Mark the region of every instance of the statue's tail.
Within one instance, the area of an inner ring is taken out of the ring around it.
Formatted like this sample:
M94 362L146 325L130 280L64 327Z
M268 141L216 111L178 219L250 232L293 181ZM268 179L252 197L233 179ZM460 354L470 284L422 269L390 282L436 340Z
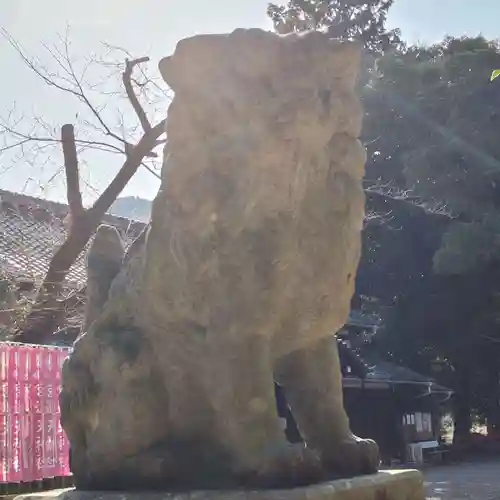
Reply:
M86 306L85 318L82 331L87 331L90 326L101 313L107 300L111 284L113 280L120 270L125 253L123 244L120 236L118 232L114 227L106 225L101 225L97 230L95 237L88 252L86 261L87 269Z

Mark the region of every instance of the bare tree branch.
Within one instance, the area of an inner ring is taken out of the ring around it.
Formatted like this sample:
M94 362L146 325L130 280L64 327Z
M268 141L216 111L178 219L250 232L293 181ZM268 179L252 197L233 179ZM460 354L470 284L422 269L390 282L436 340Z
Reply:
M161 177L159 173L154 170L148 165L143 162L141 165L144 168L148 171L154 176L158 179L161 180Z
M132 82L132 73L135 67L139 64L150 61L149 57L144 57L132 60L126 59L125 71L123 72L122 77L123 84L130 102L141 124L143 131L147 134L151 129L151 125L144 110L139 101L133 89Z
M0 33L16 52L27 67L43 81L47 86L55 88L71 95L83 104L94 118L101 133L122 145L120 149L127 155L134 145L124 138L123 134L117 134L106 122L101 112L102 110L92 102L83 85L84 77L91 63L88 60L80 75L78 75L71 57L68 34L60 39L62 50L56 47L51 47L46 44L42 45L53 61L61 70L63 74L55 74L46 69L37 59L29 57L19 43L4 28L0 28ZM141 64L150 61L148 56L139 58L125 60L125 67L122 73L121 78L126 95L137 117L144 132L151 130L152 126L143 107L140 103L133 89L132 76L134 69ZM158 157L153 151L149 151L146 156L150 158ZM13 148L9 145L3 148L4 151ZM148 79L143 85L151 83Z
M0 121L0 134L8 134L17 139L17 140L3 147L0 147L0 153L6 152L9 150L21 147L26 144L31 142L38 143L44 143L57 145L61 142L61 138L40 136L29 133L22 132ZM75 144L107 152L126 154L125 149L109 143L93 140L92 141L75 138Z
M78 162L74 131L74 127L70 124L62 125L61 134L61 138L64 160L64 164L66 177L67 193L67 198L72 218L74 219L82 217L84 212L80 188Z
M158 138L165 132L166 119L162 121L153 127L149 133L145 133L139 142L132 150L118 173L94 204L87 212L93 217L100 219L107 211L137 170L142 163L146 153L154 147Z
M61 144L64 158L64 168L59 168L51 176L52 180L63 170L66 175L66 187L71 219L66 239L59 245L52 258L31 310L24 324L15 334L15 339L24 342L41 342L57 328L67 315L61 295L64 281L72 266L86 246L105 214L139 168L143 167L159 178L158 174L150 164L158 156L154 149L167 142L165 136L166 120L160 120L153 124L148 116L154 117L156 109L148 113L140 102L151 103L147 91L148 87L159 88L139 65L150 61L148 57L134 58L127 56L124 64L106 63L116 77L121 76L122 91L135 113L136 125L127 124L124 114L118 109L115 113L119 122L113 125L109 118L108 100L119 93L108 91L109 78L103 83L105 90L100 96L107 99L103 104L92 98L99 86L88 84L86 76L93 61L86 60L81 70L71 56L68 36L61 38L61 47L43 45L59 72L51 72L36 59L28 57L20 45L4 30L0 30L0 34L4 37L26 65L33 72L47 85L75 97L83 106L83 114L77 113L76 130L72 124L65 124L59 133L42 118L34 118L31 128L23 128L23 120L15 120L11 112L6 120L0 120L0 134L6 142L4 146L0 146L0 153L19 149L23 162L30 147L36 156L47 148ZM124 160L115 176L87 211L83 207L81 185L88 185L80 171L85 161L80 155L88 149L123 154ZM166 92L156 93L164 109ZM137 68L138 77L133 75Z

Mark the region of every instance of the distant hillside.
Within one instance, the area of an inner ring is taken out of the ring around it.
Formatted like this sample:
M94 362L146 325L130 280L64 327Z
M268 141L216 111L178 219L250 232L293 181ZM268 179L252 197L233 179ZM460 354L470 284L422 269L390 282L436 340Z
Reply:
M130 219L144 222L148 222L150 218L151 208L151 201L142 198L129 196L131 197L126 197L118 198L109 211L110 214Z

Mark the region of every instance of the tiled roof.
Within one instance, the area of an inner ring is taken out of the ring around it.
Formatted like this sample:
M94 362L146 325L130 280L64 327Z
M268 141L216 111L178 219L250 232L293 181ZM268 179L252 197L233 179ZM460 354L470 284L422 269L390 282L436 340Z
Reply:
M15 279L23 279L32 280L39 283L43 278L56 248L63 242L67 234L65 220L68 215L68 209L66 205L6 191L0 190L0 272ZM142 230L144 223L113 216L107 214L103 222L114 225L120 232L127 246ZM67 279L68 284L75 286L85 283L86 278L84 259L84 251L69 272Z
M381 324L381 318L373 314L368 314L358 310L350 310L348 321L347 325L356 326L363 328L371 329L378 328Z
M408 368L389 362L381 361L370 367L370 372L366 375L367 380L380 381L385 381L392 384L415 384L426 385L432 388L433 392L449 392L452 390L436 383L434 379L420 374Z

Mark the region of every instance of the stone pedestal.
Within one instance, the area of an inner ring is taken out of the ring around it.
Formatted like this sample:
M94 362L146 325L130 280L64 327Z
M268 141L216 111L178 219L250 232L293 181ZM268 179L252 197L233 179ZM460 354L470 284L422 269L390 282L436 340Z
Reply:
M180 494L156 492L99 492L68 490L59 490L18 496L15 500L183 500L425 500L423 481L420 471L412 470L399 470L397 471L382 471L374 475L365 476L339 480L307 487L283 490L243 491L200 491Z

